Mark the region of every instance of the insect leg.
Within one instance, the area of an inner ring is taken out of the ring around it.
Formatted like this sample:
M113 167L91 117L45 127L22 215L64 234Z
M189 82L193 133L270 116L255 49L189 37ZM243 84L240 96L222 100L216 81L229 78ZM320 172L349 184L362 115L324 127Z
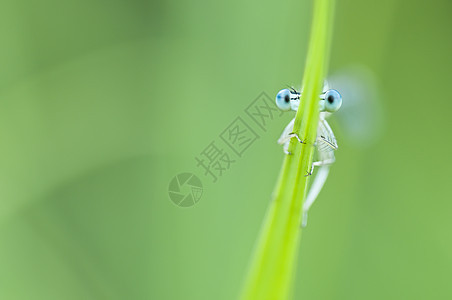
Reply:
M303 206L302 226L305 227L307 224L307 217L308 211L311 206L319 194L325 183L327 179L329 172L330 165L335 162L334 150L330 148L325 148L318 142L317 147L318 155L321 160L313 162L310 171L307 176L311 175L315 167L319 167L317 173L311 186Z
M323 186L327 179L329 172L329 165L324 165L319 168L319 169L317 173L311 186L306 199L303 205L302 227L306 227L307 223L308 210L314 202L323 187Z
M288 151L288 147L290 143L290 140L295 137L301 143L305 144L305 140L304 142L297 134L293 132L294 120L293 118L286 127L278 140L278 143L284 145L283 149L286 154L292 154Z

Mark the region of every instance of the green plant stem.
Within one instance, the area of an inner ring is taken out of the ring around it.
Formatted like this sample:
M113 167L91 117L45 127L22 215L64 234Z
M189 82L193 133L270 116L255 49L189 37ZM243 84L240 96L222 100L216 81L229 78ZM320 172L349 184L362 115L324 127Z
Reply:
M318 109L319 101L319 96L321 92L329 58L330 39L334 7L334 0L315 0L311 32L302 88L301 105L296 115L294 126L294 132L298 133L299 137L305 140L307 144L300 144L296 139L292 139L289 146L290 155L286 155L275 190L262 227L246 282L241 296L242 300L269 299L276 299L280 300L289 299L291 295L298 255L298 249L301 237L301 229L302 207L306 194L308 177L304 177L311 168L317 131L319 113Z

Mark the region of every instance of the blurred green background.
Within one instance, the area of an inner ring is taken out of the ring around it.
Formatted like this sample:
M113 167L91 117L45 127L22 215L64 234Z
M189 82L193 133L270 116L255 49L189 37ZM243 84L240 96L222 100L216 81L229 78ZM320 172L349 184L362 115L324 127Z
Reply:
M219 135L262 91L272 97L288 83L298 87L301 83L311 16L312 1L180 1L121 0L37 1L3 0L0 11L0 219L0 299L234 299L238 295L247 266L284 154L275 140L292 116L291 112L270 122L266 131L255 129L260 138L235 162L214 184L194 160L213 140L221 146ZM337 0L329 75L347 79L351 66L359 66L369 75L355 98L344 93L344 110L331 121L340 146L328 182L310 213L308 227L303 232L295 299L452 299L452 224L450 111L452 107L449 91L452 43L451 1L379 1ZM189 208L180 208L171 202L167 193L169 181L180 172L193 172L203 181L204 191L200 202ZM346 107L352 100L367 111L364 117L348 117ZM367 128L368 135L349 133L355 128ZM359 83L365 77L354 74Z

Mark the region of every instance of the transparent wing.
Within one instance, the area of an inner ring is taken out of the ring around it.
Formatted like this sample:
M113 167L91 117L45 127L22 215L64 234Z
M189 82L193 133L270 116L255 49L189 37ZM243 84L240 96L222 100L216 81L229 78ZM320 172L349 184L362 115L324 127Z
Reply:
M332 130L328 123L324 118L320 118L317 133L317 149L319 153L320 156L326 155L328 156L332 155L334 158L334 152L338 147L336 139Z

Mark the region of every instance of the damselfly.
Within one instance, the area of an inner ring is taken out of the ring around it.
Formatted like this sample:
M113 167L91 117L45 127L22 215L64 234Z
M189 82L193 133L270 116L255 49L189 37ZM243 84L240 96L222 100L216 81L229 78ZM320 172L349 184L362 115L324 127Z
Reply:
M317 132L317 137L315 142L316 152L316 161L314 161L309 171L307 171L307 176L313 174L314 167L318 167L317 173L308 193L307 197L303 205L302 227L307 226L307 215L308 211L320 192L328 176L330 165L335 162L335 158L334 151L338 149L337 141L331 128L326 120L327 117L338 110L342 104L342 98L339 92L333 89L329 89L326 82L322 93L319 98L319 122ZM300 105L300 97L301 93L296 91L294 88L280 90L276 97L276 103L279 109L286 111L292 110L297 111ZM291 154L288 149L291 138L296 138L301 144L306 142L293 131L295 117L286 127L277 142L283 145L284 152L289 155Z

